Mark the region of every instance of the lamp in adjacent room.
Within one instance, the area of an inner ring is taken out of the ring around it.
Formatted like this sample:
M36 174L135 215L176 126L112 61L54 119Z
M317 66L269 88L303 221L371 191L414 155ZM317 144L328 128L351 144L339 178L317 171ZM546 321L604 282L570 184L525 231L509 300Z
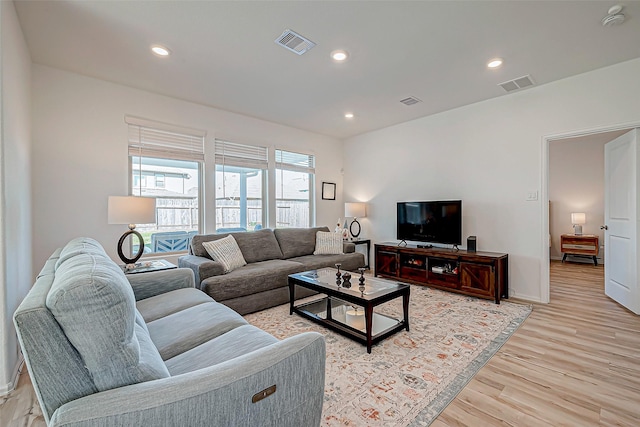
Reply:
M123 234L118 243L117 249L120 259L124 262L128 269L132 268L142 255L144 250L144 241L142 236L139 232L135 230L136 224L147 224L156 222L156 199L154 198L131 196L109 196L108 201L108 224L128 224L129 230ZM139 241L138 250L136 254L131 258L124 256L123 247L126 238L131 235L136 235Z
M584 213L571 213L571 221L573 225L574 229L574 234L577 235L582 235L582 227L586 222L586 214Z
M345 217L352 217L353 219L349 227L349 231L353 238L357 239L360 234L361 230L361 226L357 219L366 217L366 204L361 202L349 202L345 204Z

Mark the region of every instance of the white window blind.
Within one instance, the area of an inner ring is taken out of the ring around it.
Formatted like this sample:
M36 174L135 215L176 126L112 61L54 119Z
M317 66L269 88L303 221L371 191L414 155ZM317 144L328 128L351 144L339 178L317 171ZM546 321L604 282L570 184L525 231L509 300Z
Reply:
M215 142L215 162L220 165L242 167L260 169L268 169L268 151L267 147L254 146L242 144L216 139Z
M129 126L129 156L172 158L170 159L204 162L204 138L207 132L167 124L130 116L125 116L125 121Z
M304 172L314 174L315 172L315 159L314 155L298 153L276 149L275 152L276 168L300 172Z

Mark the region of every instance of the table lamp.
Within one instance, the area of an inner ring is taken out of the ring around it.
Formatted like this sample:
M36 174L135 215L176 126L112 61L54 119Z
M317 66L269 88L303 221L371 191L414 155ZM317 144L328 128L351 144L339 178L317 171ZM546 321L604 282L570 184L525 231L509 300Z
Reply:
M573 225L574 229L574 234L577 235L582 235L582 227L586 222L586 214L584 213L571 213L571 221Z
M144 241L142 236L139 232L135 230L136 224L147 224L156 222L156 199L154 198L131 196L109 196L108 201L108 224L128 224L129 230L123 234L118 243L117 250L120 258L129 269L139 260L143 253L144 249ZM138 251L131 259L125 256L123 250L123 246L127 237L132 234L137 236L139 241Z
M345 204L345 217L352 217L353 219L350 225L349 230L353 238L357 239L360 234L361 230L361 226L357 219L359 217L361 218L366 217L366 204L361 202L349 202ZM357 226L357 229L353 226Z

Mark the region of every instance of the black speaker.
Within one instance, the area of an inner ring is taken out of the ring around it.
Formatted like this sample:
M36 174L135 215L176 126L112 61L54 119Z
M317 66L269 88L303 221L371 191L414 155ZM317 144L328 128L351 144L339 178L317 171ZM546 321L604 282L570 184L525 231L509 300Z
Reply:
M470 252L476 252L477 248L477 241L476 236L469 236L467 240L467 251Z

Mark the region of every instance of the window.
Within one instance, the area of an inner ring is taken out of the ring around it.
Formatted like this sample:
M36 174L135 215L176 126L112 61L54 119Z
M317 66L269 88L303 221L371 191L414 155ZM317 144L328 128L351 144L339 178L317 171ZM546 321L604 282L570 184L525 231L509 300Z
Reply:
M312 216L313 212L315 159L313 155L297 153L276 149L275 153L276 159L276 227L310 227L313 223Z
M155 184L156 188L165 188L165 174L163 173L156 173L155 176Z
M216 192L215 196L216 216L216 230L220 232L229 231L253 231L264 227L266 223L266 184L268 164L268 149L264 147L246 145L216 139L215 144L216 174Z
M137 224L136 229L144 236L146 253L187 251L191 239L199 230L200 219L202 166L204 159L204 132L127 116L126 121L129 125L130 193L136 196L152 197L156 199L156 222L152 224Z

